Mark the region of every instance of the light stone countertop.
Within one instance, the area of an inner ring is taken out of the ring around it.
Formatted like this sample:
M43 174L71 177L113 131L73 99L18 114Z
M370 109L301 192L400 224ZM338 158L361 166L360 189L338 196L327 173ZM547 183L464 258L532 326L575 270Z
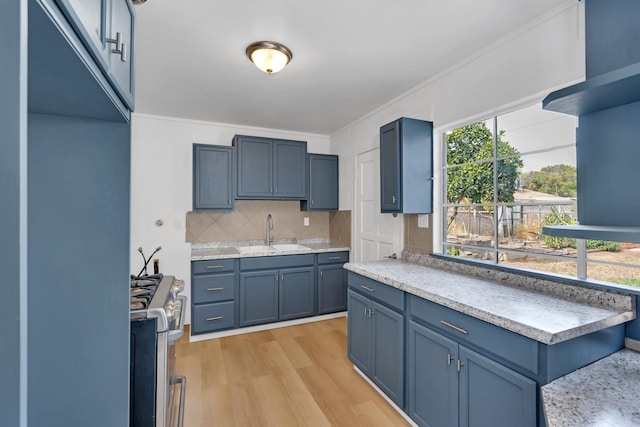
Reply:
M628 349L624 349L541 387L544 411L548 427L635 427L640 426L640 353Z
M331 252L351 251L349 247L341 246L320 239L310 241L300 241L299 244L307 247L309 249L281 250L271 250L258 252L244 253L240 252L235 248L245 246L264 245L264 241L252 241L232 243L221 245L213 243L209 244L192 244L191 261L237 258L272 256L318 253Z
M345 269L410 293L503 328L546 344L554 344L584 335L632 320L635 316L633 307L619 308L585 304L530 290L416 264L400 260L386 260L361 263L345 263Z

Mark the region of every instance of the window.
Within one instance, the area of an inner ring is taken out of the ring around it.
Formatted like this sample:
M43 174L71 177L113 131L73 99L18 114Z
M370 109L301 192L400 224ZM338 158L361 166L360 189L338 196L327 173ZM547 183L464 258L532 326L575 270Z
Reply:
M539 103L530 107L462 126L445 133L443 156L443 252L448 255L517 268L578 278L640 286L640 244L557 238L540 234L544 225L575 224L577 194L575 134L577 119L571 116L543 110Z

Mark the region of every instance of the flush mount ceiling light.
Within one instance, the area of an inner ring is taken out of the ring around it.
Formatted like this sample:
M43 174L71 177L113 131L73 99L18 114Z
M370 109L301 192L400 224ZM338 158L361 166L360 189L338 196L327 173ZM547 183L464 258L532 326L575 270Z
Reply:
M292 52L285 46L279 43L270 41L261 41L250 44L246 49L246 56L262 71L269 74L276 73L282 70L292 58Z

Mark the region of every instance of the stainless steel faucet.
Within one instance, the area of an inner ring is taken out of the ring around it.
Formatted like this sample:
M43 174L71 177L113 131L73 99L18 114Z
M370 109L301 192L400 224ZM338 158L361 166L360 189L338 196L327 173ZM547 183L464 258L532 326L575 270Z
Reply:
M272 237L271 236L271 230L273 230L273 222L272 215L269 213L267 217L266 235L265 244L269 247L273 241Z

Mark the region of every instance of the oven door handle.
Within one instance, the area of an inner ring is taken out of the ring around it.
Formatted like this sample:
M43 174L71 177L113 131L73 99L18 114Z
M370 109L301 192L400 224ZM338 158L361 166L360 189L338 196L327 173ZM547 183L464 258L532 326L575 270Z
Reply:
M181 375L177 375L171 378L170 383L173 386L179 383L180 385L180 398L178 410L178 414L177 427L183 427L184 415L185 400L186 384L186 377Z
M169 342L175 341L176 340L183 336L184 332L184 326L186 310L187 301L187 297L183 295L178 295L178 299L179 299L181 303L180 317L179 328L168 331L168 336L167 338Z

